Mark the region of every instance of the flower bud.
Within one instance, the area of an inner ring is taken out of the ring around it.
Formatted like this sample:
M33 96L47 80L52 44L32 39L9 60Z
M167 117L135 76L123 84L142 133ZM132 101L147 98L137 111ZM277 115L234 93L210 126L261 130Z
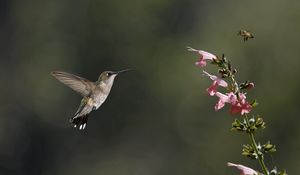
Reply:
M262 146L262 151L266 153L272 153L276 151L275 145L270 144L270 141L268 142Z

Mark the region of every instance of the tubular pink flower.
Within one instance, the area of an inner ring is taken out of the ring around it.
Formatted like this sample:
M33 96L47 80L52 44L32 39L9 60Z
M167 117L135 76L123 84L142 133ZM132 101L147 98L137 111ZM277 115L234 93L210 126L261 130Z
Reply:
M240 113L242 115L247 114L251 111L252 107L247 101L246 103L242 104L238 103L231 106L230 112L233 114L236 114Z
M240 175L258 175L258 173L254 170L248 167L238 164L236 164L228 162L227 165L228 166L235 167L240 171Z
M248 113L251 111L252 107L246 100L246 95L242 93L239 93L239 98L232 92L225 94L219 93L221 92L216 92L215 95L220 98L219 99L215 106L215 111L219 110L224 107L226 103L227 103L231 104L230 113L233 114L239 114L243 115Z
M200 56L198 61L194 63L196 64L194 65L201 67L205 67L207 65L206 60L211 60L216 59L216 56L210 53L205 51L199 50L189 47L187 47L188 49L188 51L197 52L199 55Z
M219 110L225 106L225 102L220 99L219 99L214 108L215 108L215 111Z
M219 86L226 87L228 86L227 82L223 80L222 79L217 77L218 76L212 75L210 74L205 71L203 71L204 74L202 75L208 76L212 81L213 79L213 83L208 89L207 87L207 92L208 92L210 96L214 96L215 95L217 91L217 87Z
M210 96L214 96L217 91L217 89L218 85L216 81L214 81L212 85L208 88L207 87L207 92L208 92Z
M228 86L227 82L223 80L222 79L217 77L217 76L209 74L208 72L204 71L202 72L205 74L202 74L207 76L212 80L217 82L219 86L226 87Z
M219 96L219 99L215 106L215 109L216 111L219 110L225 106L225 103L229 103L232 104L237 102L237 98L235 94L231 92L227 94L226 95L219 92L215 92L217 93L215 94L218 98Z
M246 95L243 93L239 93L239 100L237 102L233 103L232 103L230 112L233 114L237 114L240 113L242 115L249 113L251 111L252 107L249 103L249 102L246 101Z
M197 61L196 60L195 65L200 67L204 67L208 64L207 63L205 60L200 57L199 61Z

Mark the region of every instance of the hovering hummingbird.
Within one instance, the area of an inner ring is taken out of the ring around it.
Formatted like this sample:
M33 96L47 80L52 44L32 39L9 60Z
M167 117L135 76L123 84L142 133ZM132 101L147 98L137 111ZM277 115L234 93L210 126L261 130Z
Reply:
M96 82L92 82L84 78L66 72L58 71L54 71L50 73L59 81L72 89L77 92L83 97L80 104L78 109L75 114L71 119L70 117L70 123L75 127L79 127L79 130L84 129L87 123L89 113L93 110L97 110L104 102L109 94L113 84L115 77L120 73L125 72L130 70L128 69L114 72L112 71L106 71L102 72Z

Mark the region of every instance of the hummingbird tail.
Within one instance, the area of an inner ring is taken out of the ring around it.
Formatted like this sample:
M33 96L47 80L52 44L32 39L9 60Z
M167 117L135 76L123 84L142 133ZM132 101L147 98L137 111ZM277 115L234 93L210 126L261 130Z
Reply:
M80 116L75 115L74 117L70 118L70 122L76 129L78 126L79 130L81 130L85 129L88 119L88 115Z

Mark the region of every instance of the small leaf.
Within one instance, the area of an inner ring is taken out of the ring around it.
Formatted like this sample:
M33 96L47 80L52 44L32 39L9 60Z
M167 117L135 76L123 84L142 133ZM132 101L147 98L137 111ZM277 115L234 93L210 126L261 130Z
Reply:
M229 62L227 60L227 59L223 53L222 56L222 61L225 63Z
M260 116L256 116L258 117L255 122L255 126L258 128L264 129L266 126L265 127L265 122L263 120Z
M246 131L246 128L244 124L242 123L237 119L235 119L232 124L232 126L231 130L238 131Z
M283 170L283 171L278 172L278 175L288 175L286 171L287 170Z
M257 155L252 147L253 146L246 144L248 145L243 145L242 154L243 155L249 158L254 159L258 159L258 155Z
M269 140L267 143L262 146L262 151L266 153L271 153L276 152L276 148L275 145L272 145Z
M259 105L260 104L256 101L258 100L255 100L250 104L253 108Z

